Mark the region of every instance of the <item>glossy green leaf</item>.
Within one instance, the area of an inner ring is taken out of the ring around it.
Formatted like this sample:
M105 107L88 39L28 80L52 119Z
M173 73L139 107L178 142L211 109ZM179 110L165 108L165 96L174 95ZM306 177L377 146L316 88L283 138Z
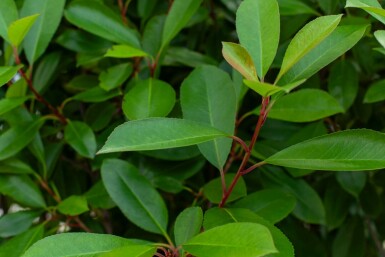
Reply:
M266 255L266 257L294 257L294 249L292 244L282 232L277 228L269 222L247 209L235 208L215 208L210 209L205 212L204 219L204 228L208 230L218 226L224 225L229 223L248 222L256 223L264 226L268 228L273 238L275 247L279 252Z
M223 195L222 186L222 181L220 177L217 178L212 180L204 186L203 191L203 192L206 198L207 197L210 202L215 203L220 203L222 199L222 193ZM238 181L229 197L227 201L228 203L234 201L247 195L247 190L245 182L242 177L238 180ZM235 176L235 174L231 173L229 173L225 175L225 181L228 189Z
M305 89L289 94L278 99L274 104L269 113L269 118L277 119L286 121L295 122L306 122L315 121L338 113L342 113L343 110L338 101L326 92L322 90L316 89Z
M278 82L285 73L289 70L305 56L313 49L318 45L335 30L341 19L342 15L331 15L317 18L304 26L294 37L290 43L286 51L280 71L277 77L276 82Z
M5 98L0 100L0 116L10 111L23 104L29 97L16 97L14 98Z
M64 233L46 237L36 243L26 251L26 253L21 257L66 257L68 256L85 257L102 254L122 247L134 245L134 243L130 240L112 235L103 234L81 233Z
M264 97L270 96L276 93L285 90L281 87L280 87L267 83L265 83L257 81L243 80L244 84L257 93Z
M108 159L103 162L102 169L102 180L110 196L129 220L138 226L147 231L167 236L167 231L168 215L166 206L160 195L152 186L146 178L142 176L134 166L124 161L116 159Z
M44 121L43 119L38 119L31 122L27 122L11 128L2 134L0 136L0 160L3 160L12 156L16 154L26 146L32 141L42 125L43 125Z
M0 173L17 174L33 174L34 172L34 170L27 164L18 159L14 158L10 158L0 162Z
M0 218L0 237L4 238L14 236L24 232L25 231L31 226L33 221L41 214L39 211L19 211L21 212L11 213L7 214L1 217Z
M108 252L104 254L98 255L98 257L128 257L126 256L133 257L153 257L156 252L157 248L158 247L153 246L141 245L130 245L132 246L127 246Z
M238 44L234 43L226 42L222 42L222 52L223 56L230 65L240 73L248 80L258 80L258 78L254 64L252 58L246 49L242 46Z
M163 149L193 145L208 141L220 137L226 137L227 134L216 129L203 124L187 120L166 118L152 118L150 119L140 120L127 122L117 127L111 134L102 148L98 153L103 153L129 151L141 151L148 150ZM142 137L141 135L147 135L146 137Z
M168 47L167 50L163 63L164 66L177 66L184 65L190 67L195 68L199 67L203 65L218 65L217 61L210 57L210 56L182 47Z
M304 1L298 0L278 0L280 14L284 16L298 15L302 14L306 14L319 15L319 13L308 5L303 2ZM321 0L324 1L326 0Z
M130 46L128 45L113 45L111 49L110 48L104 56L106 57L121 58L143 57L148 55L147 54L141 50Z
M136 48L140 48L139 40L136 31L127 27L123 24L119 15L100 2L91 0L78 0L76 1L72 1L65 11L65 18L71 23L91 33L116 43L129 45Z
M264 226L253 223L232 223L213 228L202 233L196 236L183 245L183 249L193 255L201 257L220 257L224 256L229 257L237 257L241 256L246 257L257 257L266 255L277 251L274 245L272 237L268 229Z
M189 207L181 212L178 216L175 223L174 229L175 241L177 246L181 245L185 243L200 232L202 226L203 218L203 213L201 207Z
M364 99L364 103L373 103L385 100L385 80L380 80L370 85L370 86L365 94Z
M24 66L21 65L17 65L19 66L0 66L0 87L4 86L5 84L11 80L18 71L18 70Z
M164 26L162 37L162 48L166 46L187 24L193 15L198 9L202 2L202 0L174 0L171 8L167 16Z
M69 29L67 28L56 38L56 42L63 47L67 49L75 52L86 53L92 53L99 52L104 53L108 49L112 47L112 43L107 40L81 30Z
M143 49L154 58L156 57L162 45L162 35L165 22L167 16L165 15L159 15L153 17L148 21L146 25L143 33L142 40ZM141 3L146 1L140 1Z
M374 32L374 35L377 40L381 45L381 46L385 48L385 30L378 30Z
M356 218L352 218L339 230L335 239L333 243L332 250L332 257L365 257L365 239L364 226L361 219Z
M5 40L9 42L8 35L8 26L14 21L18 19L18 12L16 4L14 0L2 0L4 1L0 1L0 37L4 38Z
M331 95L337 99L341 106L346 110L352 105L357 95L359 86L359 79L358 74L352 63L344 60L336 63L331 67L329 76L328 81L328 89Z
M118 90L113 90L107 91L103 89L100 87L95 87L75 95L72 99L84 102L93 103L103 102L114 97L121 95L120 91Z
M50 0L25 0L23 6L21 10L21 16L27 16L32 15L37 13L40 14L36 21L31 28L29 32L26 36L23 44L25 53L28 60L31 65L45 52L60 23L63 13L65 2L65 0L55 0L54 2Z
M123 63L108 68L108 69L100 73L99 78L100 83L99 86L103 89L107 91L109 91L118 87L122 85L128 78L131 74L133 69L131 64L127 63Z
M258 75L261 79L264 77L273 61L278 48L280 29L279 7L277 1L273 0L268 1L262 0L246 0L241 3L238 9L236 16L236 24L237 32L241 45L248 51L252 58Z
M202 66L194 70L184 81L181 88L181 104L184 118L190 120L201 122L206 124L232 135L234 132L236 110L237 106L236 97L234 86L229 76L224 72L213 66ZM214 165L220 169L224 166L232 144L232 140L227 138L221 138L198 146L202 154Z
M384 10L379 2L375 0L347 0L345 8L350 7L363 9L378 20L384 24L385 24L385 10Z
M33 78L33 84L35 88L39 93L43 93L54 83L56 79L60 74L62 66L62 63L65 57L61 52L57 51L56 52L52 52L43 56L38 65L34 73Z
M93 158L95 155L97 144L96 146L96 141L95 136L92 130L88 125L83 122L75 121L69 121L64 131L64 138L69 145L80 155L89 158Z
M367 180L367 176L365 172L356 172L352 173L352 172L343 171L341 172L336 173L336 178L338 182L344 190L352 195L357 198L358 198L361 192L364 188Z
M250 194L236 202L233 206L237 208L246 208L254 212L259 216L274 224L278 222L290 214L293 210L296 204L296 199L290 194L284 191L277 189L266 189Z
M74 216L79 215L89 210L86 197L82 196L73 195L69 197L60 202L57 207L59 212L63 213L62 214Z
M9 240L0 246L0 257L17 257L24 256L23 253L32 245L37 241L44 237L44 224L42 224L31 229Z
M108 194L104 185L101 180L100 180L91 187L84 195L86 197L88 204L96 208L109 209L115 206L116 205Z
M43 208L46 206L41 192L37 186L28 176L24 175L6 175L2 174L0 177L0 193L8 196L12 198L17 202L24 206L39 208Z
M287 148L264 160L268 163L288 167L307 169L347 171L372 170L385 168L385 134L376 131L365 129L358 129L354 130L348 130L314 138Z
M102 130L108 126L116 113L116 105L110 102L101 102L103 103L99 103L91 105L87 110L84 118L86 123L91 127L93 131L98 131Z
M356 25L343 25L339 26L325 39L309 52L284 75L278 84L283 85L303 79L309 78L321 69L342 55L354 46L363 36L367 28L367 24L360 24ZM333 47L329 46L333 45Z
M122 105L123 110L126 117L132 120L142 119L152 117L165 117L170 113L174 106L176 99L176 95L175 90L167 82L151 78L149 79L139 81L125 94Z
M11 23L8 28L8 37L10 41L10 42L14 47L18 47L24 39L27 34L30 30L32 26L35 22L39 15L40 14L33 14L35 15L28 16L17 20Z

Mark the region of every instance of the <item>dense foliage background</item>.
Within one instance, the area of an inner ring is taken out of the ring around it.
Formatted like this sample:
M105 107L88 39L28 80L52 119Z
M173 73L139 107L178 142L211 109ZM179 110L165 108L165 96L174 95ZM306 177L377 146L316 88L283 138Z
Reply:
M211 125L219 124L249 143L266 99L273 94L270 87L251 90L243 83L242 75L223 59L222 42L239 42L238 35L253 35L260 19L272 24L280 23L278 51L271 56L272 66L256 67L259 79L272 84L279 73L285 52L292 38L304 25L318 17L327 16L339 21L342 17L330 15L344 14L338 28L341 38L326 39L321 47L311 52L327 35L298 57L302 62L295 72L282 78L288 83L303 75L302 85L276 102L262 128L249 160L250 166L264 160L282 149L311 138L342 130L361 128L383 131L385 126L385 61L385 35L384 30L385 12L381 7L382 1L364 0L278 0L280 20L274 18L274 10L267 8L238 14L246 24L236 26L236 13L241 0L127 0L0 0L0 87L0 128L0 257L19 257L34 243L43 238L61 232L92 232L161 243L154 248L142 248L143 256L152 256L156 248L159 256L171 256L163 252L182 244L201 231L204 211L203 230L236 221L261 224L270 229L279 253L262 252L255 256L293 256L292 242L297 257L364 257L384 256L385 220L384 198L385 173L376 166L354 171L306 169L265 165L241 177L227 201L228 213L216 207L223 199L219 169L225 174L228 187L234 177L245 153L245 148L227 139L219 143L220 149L213 152L209 146L190 146L160 150L120 152L97 154L117 126L126 122L152 117L186 118L202 122L206 111L199 107L211 101L213 120ZM105 239L89 238L83 234L78 238L43 243L46 252L31 256L50 256L56 247L70 249L109 241ZM144 130L132 139L136 142L156 140L157 135ZM360 132L344 139L347 147L360 136ZM176 125L164 129L172 135L179 133ZM107 256L132 256L126 251ZM384 145L384 141L373 134L373 140ZM193 252L197 250L187 244L185 250ZM183 209L186 215L174 222ZM119 248L115 240L110 249ZM383 153L376 148L371 155ZM153 125L161 131L161 123ZM194 230L186 234L186 226ZM343 32L349 26L355 30ZM241 43L249 51L246 41ZM362 144L363 151L371 151Z

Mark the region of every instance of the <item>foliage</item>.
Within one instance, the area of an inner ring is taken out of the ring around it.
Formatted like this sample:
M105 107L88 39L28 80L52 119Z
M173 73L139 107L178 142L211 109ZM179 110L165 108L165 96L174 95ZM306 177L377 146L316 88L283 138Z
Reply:
M277 257L358 257L385 256L382 243L385 238L384 179L385 158L384 107L385 13L381 1L372 0L147 0L0 0L0 7L0 205L0 257L120 256Z

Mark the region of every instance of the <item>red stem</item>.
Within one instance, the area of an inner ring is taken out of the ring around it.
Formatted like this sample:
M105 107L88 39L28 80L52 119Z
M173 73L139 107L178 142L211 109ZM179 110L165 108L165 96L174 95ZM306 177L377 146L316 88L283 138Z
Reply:
M127 8L128 7L123 4L123 0L118 0L118 3L119 7L122 20L122 23L123 21L124 25L127 25L128 23L128 21L126 16Z

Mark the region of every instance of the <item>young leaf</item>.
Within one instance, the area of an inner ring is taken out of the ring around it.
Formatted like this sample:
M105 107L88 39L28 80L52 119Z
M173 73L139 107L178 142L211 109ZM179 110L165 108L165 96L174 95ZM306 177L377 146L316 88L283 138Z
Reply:
M198 9L202 2L202 0L174 0L171 8L167 16L164 26L162 38L162 49L181 31L183 27L185 27L193 15Z
M113 45L111 49L110 48L104 56L106 57L121 58L143 57L148 55L147 54L141 50L128 45Z
M189 207L179 214L176 220L174 228L175 240L177 247L185 243L200 232L203 220L203 213L201 207Z
M297 63L313 49L318 45L328 36L333 32L339 23L341 19L342 15L332 15L320 17L310 22L303 27L295 36L290 43L286 51L280 71L276 79L276 83L280 80L283 75Z
M152 117L164 117L168 115L172 110L175 104L176 99L176 95L175 91L172 86L165 82L157 79L150 78L145 80L140 80L125 94L122 105L123 110L126 117L132 120L142 119Z
M375 0L347 0L345 8L349 7L358 8L364 10L381 22L385 25L385 10L384 10L379 2Z
M12 156L17 153L26 146L32 141L42 125L43 125L44 121L43 119L37 119L37 120L29 122L24 123L17 126L12 127L4 133L0 135L0 160L3 160Z
M212 180L205 185L203 189L203 192L210 202L215 203L220 203L222 199L222 192L223 194L221 182L222 184L222 182L220 177L217 178ZM247 191L245 182L242 177L241 177L238 182L235 186L234 189L228 199L227 202L231 202L243 197L247 195ZM234 173L229 173L225 175L225 180L227 188L229 187L235 175Z
M128 78L131 74L133 70L132 65L128 63L123 63L111 67L107 69L107 70L100 73L99 78L100 83L99 86L103 89L107 91L109 91L118 87L124 83Z
M65 0L57 0L53 1L49 0L25 0L23 6L21 10L21 15L23 17L39 13L40 15L35 22L26 36L23 44L26 56L28 60L31 65L44 53L50 42L60 23L62 16L65 4Z
M46 237L33 245L28 249L22 257L59 257L72 256L83 257L101 254L122 247L134 245L134 243L127 239L111 235L103 234L81 233L64 233Z
M21 65L17 65L19 66L0 66L0 87L4 86L8 82L13 78L18 71L18 70L24 66Z
M103 153L129 151L138 151L163 149L193 145L208 141L220 137L225 137L229 135L209 126L199 123L187 120L166 118L152 118L150 119L140 120L127 122L117 127L111 134L102 148L98 153ZM141 135L147 135L146 137L142 137Z
M73 195L61 201L57 207L59 212L64 213L62 214L74 216L79 215L89 210L88 206L87 205L87 199L83 196L79 196Z
M42 196L41 192L37 186L28 176L24 175L3 175L3 173L0 177L0 193L9 196L19 203L24 206L39 208L43 208L46 207L43 196Z
M67 142L79 155L89 158L93 158L95 155L97 144L96 146L96 141L95 136L91 128L86 124L82 122L74 121L69 121L64 131L64 137Z
M6 113L23 104L29 97L16 97L14 98L5 98L0 100L0 116Z
M290 214L293 210L296 204L296 199L290 194L284 191L277 189L266 189L264 190L258 191L243 198L231 206L238 208L246 208L254 212L259 216L274 224L278 222Z
M157 248L158 247L146 245L130 245L132 246L127 246L113 250L104 254L98 255L98 257L148 257L153 257L156 252Z
M245 47L252 57L257 73L260 78L264 77L273 61L278 48L280 29L279 7L276 0L271 0L267 1L263 0L246 0L241 3L238 9L236 16L236 27L239 39L242 46Z
M354 46L363 36L368 26L367 24L361 24L357 25L343 25L339 26L325 39L321 43L308 53L285 74L280 80L278 84L283 85L303 79L309 78L321 69L336 59Z
M213 66L202 66L194 70L184 81L181 88L181 104L184 118L190 120L201 122L206 124L232 135L234 132L235 120L237 104L234 86L229 76L224 72ZM231 147L232 140L227 138L221 138L198 146L203 155L215 166L220 170L225 163Z
M385 168L385 134L376 131L365 129L357 129L355 130L348 130L314 138L287 148L277 153L265 160L268 163L281 166L308 169L324 170L345 171L354 171L380 169Z
M254 91L261 95L265 97L270 96L276 93L285 90L281 87L279 87L268 83L258 82L260 81L243 80L244 84Z
M33 14L35 15L28 16L17 20L11 23L8 28L8 37L12 46L17 47L19 46L32 26L36 20L38 18L39 14Z
M385 100L385 80L381 80L376 82L371 85L370 86L365 94L363 103L373 103Z
M242 46L238 44L227 42L222 42L222 52L223 56L230 65L240 73L248 80L253 81L258 80L258 78L254 64L252 58L246 49Z
M40 211L18 211L20 212L6 214L0 218L0 237L5 238L17 235L24 232L25 231L31 226L33 222L41 213Z
M136 48L140 48L140 43L138 37L137 32L125 26L122 22L120 16L99 1L87 0L79 0L75 1L72 1L65 12L66 19L71 23L91 33L116 43L129 45Z
M8 26L14 21L18 19L18 12L16 4L14 0L3 0L1 1L0 2L0 37L4 38L7 42L9 42L8 33ZM1 82L0 85L1 87Z
M160 195L152 186L146 178L142 176L134 166L124 161L117 159L108 159L103 162L101 169L103 182L110 196L129 220L138 226L147 231L163 235L167 237L167 231L168 215L166 206Z
M336 99L331 96L326 92L322 90L316 89L304 89L299 91L289 94L278 99L273 106L270 111L268 117L270 118L288 121L293 122L306 122L315 121L344 111Z
M183 249L193 255L201 257L240 257L238 256L247 257L258 257L277 252L277 251L274 245L272 237L268 229L264 226L253 223L231 223L208 230L196 236L183 245Z

